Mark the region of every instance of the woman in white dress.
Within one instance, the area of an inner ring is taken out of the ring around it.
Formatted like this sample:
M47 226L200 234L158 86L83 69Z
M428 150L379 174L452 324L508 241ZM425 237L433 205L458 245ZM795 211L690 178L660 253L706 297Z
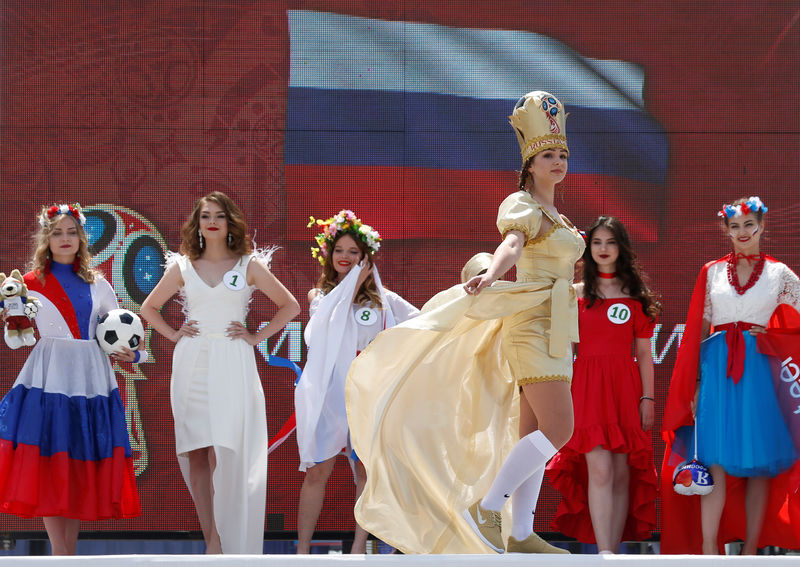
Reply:
M267 434L264 396L252 347L278 332L299 313L299 305L294 297L270 272L268 262L254 254L244 217L238 206L224 193L213 192L197 201L182 230L181 256L169 265L163 277L142 305L141 315L161 334L176 343L173 358L171 397L175 426L176 448L182 473L193 498L206 545L206 553L262 553L267 479ZM273 319L257 332L251 333L244 325L253 289L261 290L278 308ZM161 317L160 308L179 291L187 318L179 329L174 329Z
M372 257L380 247L380 237L377 231L362 223L351 210L343 210L329 220L312 221L308 226L317 225L324 231L315 237L319 247L311 250L324 269L316 287L309 292L310 318L304 337L309 349L306 365L295 391L297 438L301 463L300 470L306 472L298 503L298 553L309 553L311 540L324 500L326 487L337 457L344 448L353 460L356 483L356 499L360 496L366 482L366 469L350 449L350 434L345 403L345 380L351 362L381 331L416 315L419 311L397 294L383 288ZM352 553L366 553L367 532L356 524Z

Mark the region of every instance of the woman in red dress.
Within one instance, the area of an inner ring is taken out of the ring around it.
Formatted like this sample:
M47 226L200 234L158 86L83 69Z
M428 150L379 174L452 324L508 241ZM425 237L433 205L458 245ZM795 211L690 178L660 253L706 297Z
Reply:
M662 307L645 282L625 227L615 217L601 216L588 228L582 282L574 285L578 296L580 341L574 365L572 388L575 416L574 435L548 465L552 483L562 494L563 498L553 522L553 528L586 543L597 543L599 553L615 553L621 541L647 539L655 525L657 481L649 432L654 422L654 372L650 341L656 317Z

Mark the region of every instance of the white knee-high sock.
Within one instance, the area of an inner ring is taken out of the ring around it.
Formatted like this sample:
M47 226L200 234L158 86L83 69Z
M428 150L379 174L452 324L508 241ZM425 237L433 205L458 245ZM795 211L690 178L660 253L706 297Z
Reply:
M533 531L534 516L545 471L545 467L541 467L519 486L512 494L512 527L510 535L518 541L521 541L530 536Z
M481 506L488 510L499 511L514 492L525 481L540 469L543 469L548 460L556 454L557 450L541 431L537 430L521 439L512 449L502 466L488 492L481 502Z

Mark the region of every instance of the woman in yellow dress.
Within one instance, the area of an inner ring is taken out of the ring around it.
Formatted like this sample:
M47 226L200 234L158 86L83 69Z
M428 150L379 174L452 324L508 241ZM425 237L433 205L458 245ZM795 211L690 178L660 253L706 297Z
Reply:
M570 385L572 369L571 341L577 341L577 305L572 285L574 266L586 246L579 233L554 205L555 187L566 176L568 155L564 106L551 94L535 90L519 100L510 119L520 143L523 161L519 190L505 199L499 208L497 226L503 238L486 273L434 296L417 317L379 335L351 366L347 387L348 416L354 447L368 470L368 483L356 507L356 518L365 529L407 553L482 553L489 547L498 552L565 552L544 542L533 531L533 516L546 462L571 438L573 418ZM513 499L512 525L506 545L501 532L501 511L507 499ZM515 264L517 269L517 282L496 281Z

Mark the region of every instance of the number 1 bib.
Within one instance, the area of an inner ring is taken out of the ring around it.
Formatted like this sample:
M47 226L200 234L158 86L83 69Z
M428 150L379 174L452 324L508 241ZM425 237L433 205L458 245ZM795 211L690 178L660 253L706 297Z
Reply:
M234 270L230 270L224 274L223 278L223 282L226 287L234 291L238 291L243 290L246 286L246 278L241 272Z

